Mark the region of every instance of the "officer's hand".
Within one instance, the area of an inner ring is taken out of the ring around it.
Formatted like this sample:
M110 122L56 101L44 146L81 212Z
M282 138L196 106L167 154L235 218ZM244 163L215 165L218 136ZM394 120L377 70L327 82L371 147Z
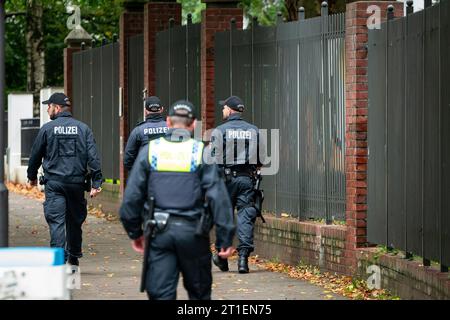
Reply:
M90 197L93 198L97 196L102 190L101 188L95 189L96 188L92 188L90 193Z
M143 254L144 252L145 242L145 240L144 236L141 236L141 237L137 239L132 241L132 248L137 252Z
M232 247L228 247L227 249L221 248L221 251L217 254L222 258L224 259L229 258L234 252L236 250Z
M32 187L37 186L38 180L36 179L34 180L29 180L29 185Z

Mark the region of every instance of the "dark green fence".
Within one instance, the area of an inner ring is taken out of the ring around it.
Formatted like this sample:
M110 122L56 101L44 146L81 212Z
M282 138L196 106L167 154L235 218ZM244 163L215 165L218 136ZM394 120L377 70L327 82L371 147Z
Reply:
M91 49L78 52L73 54L73 94L72 98L74 117L88 125L93 131L97 144L101 160L101 164L104 177L108 179L119 180L119 44L115 43Z
M368 137L369 141L368 220L368 240L373 243L380 244L406 251L409 257L413 254L423 257L425 265L429 265L431 260L440 262L443 270L447 270L450 263L450 149L450 86L450 4L447 0L421 11L383 23L381 29L369 31L369 122Z
M231 31L216 33L215 54L215 85L216 103L232 94L240 96L246 104L245 118L262 129L279 129L281 143L279 153L280 168L278 174L264 177L263 186L266 197L265 208L278 214L287 213L302 219L323 219L328 222L345 219L345 170L344 166L345 148L345 80L345 18L344 14L329 15L325 5L321 17L286 23L278 23L276 27L260 27L255 21L252 28L244 30L236 30L232 22ZM216 108L216 125L220 124L222 116L221 109Z

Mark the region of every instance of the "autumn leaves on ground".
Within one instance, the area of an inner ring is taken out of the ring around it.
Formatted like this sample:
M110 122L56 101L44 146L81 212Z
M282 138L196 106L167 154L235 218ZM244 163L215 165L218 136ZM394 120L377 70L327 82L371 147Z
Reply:
M385 290L372 290L368 289L366 282L354 279L348 276L344 276L322 272L316 267L303 265L291 266L275 261L269 261L262 259L257 256L251 256L249 262L264 270L283 274L293 279L303 280L320 287L324 289L325 299L333 299L333 294L337 294L351 299L360 300L398 299L398 297L393 297ZM44 194L37 189L30 186L7 184L9 191L43 202L44 200ZM105 213L99 208L95 208L89 207L89 214L101 219L105 219L113 223L117 222L117 216ZM230 259L231 264L236 259L236 255Z

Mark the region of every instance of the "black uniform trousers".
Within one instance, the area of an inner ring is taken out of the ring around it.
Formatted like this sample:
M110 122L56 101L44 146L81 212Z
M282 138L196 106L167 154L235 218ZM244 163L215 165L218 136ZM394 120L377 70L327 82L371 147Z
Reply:
M155 236L151 241L149 256L149 269L147 275L147 279L146 288L149 298L155 300L175 300L180 272L183 276L184 286L188 293L189 299L194 300L211 300L212 275L211 270L211 254L209 244L209 238L194 235L198 219L193 220L177 216L171 216L168 221L167 225L163 231L157 232Z
M252 178L248 176L237 176L235 177L231 176L229 181L225 182L230 196L233 207L237 209L237 232L239 243L237 249L240 255L242 254L247 256L254 251L254 226L257 216L257 212L254 206L254 184Z
M45 184L45 195L46 199L44 203L44 212L46 220L49 226L51 241L50 243L51 247L57 247L65 249L65 256L66 260L69 255L77 258L82 257L82 225L86 219L87 215L87 202L84 196L84 189L82 184L69 184L51 180Z

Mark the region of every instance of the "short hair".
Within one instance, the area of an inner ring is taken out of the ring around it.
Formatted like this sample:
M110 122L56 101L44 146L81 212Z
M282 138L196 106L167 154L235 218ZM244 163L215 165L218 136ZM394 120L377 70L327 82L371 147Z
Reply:
M69 111L67 112L71 112L71 106L62 106L60 105L62 111L64 112Z
M243 114L243 111L239 111L229 107L229 109L230 109L232 114L236 113L240 114Z
M169 116L170 120L172 123L173 124L180 124L186 127L188 127L192 125L194 123L195 119L193 118L184 117L176 116Z

